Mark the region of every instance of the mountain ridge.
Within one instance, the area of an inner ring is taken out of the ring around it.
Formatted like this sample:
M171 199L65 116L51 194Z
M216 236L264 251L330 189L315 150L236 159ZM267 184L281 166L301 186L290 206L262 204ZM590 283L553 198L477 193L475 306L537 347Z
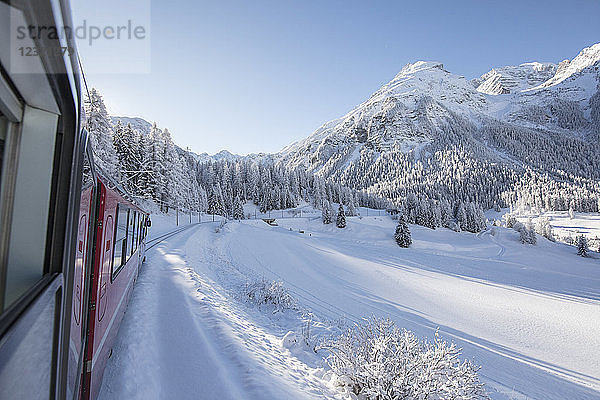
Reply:
M494 68L476 79L469 79L447 71L440 61L419 61L405 65L391 80L341 117L324 123L310 135L285 147L277 153L240 156L224 150L214 155L198 154L182 149L200 163L249 159L293 169L301 167L323 178L333 180L349 187L387 198L401 205L410 193L426 199L481 203L483 207L506 206L521 202L554 209L600 210L600 170L594 161L600 159L598 140L600 136L600 43L584 49L573 60L557 63L528 62L519 65ZM128 120L144 131L151 124L139 118L113 117L113 121Z
M486 175L490 185L498 185L502 188L482 202L489 206L495 202L508 204L510 199L525 196L513 193L528 186L518 176L532 170L536 177L551 176L552 186L568 177L569 184L577 186L579 180L592 180L593 193L586 192L585 196L597 196L599 175L593 161L600 156L596 140L600 130L600 43L584 49L571 61L558 64L532 62L492 69L481 77L470 80L445 70L442 63L435 61L419 61L405 65L397 75L360 104L339 118L325 123L309 136L282 149L276 156L278 164L293 168L303 166L321 176L334 179L357 188L371 191L401 202L408 192L415 191L427 197L441 197L431 188L441 186L445 196L462 197L455 191L468 190L463 184L447 181L464 179L455 170L475 164L484 169L493 164L504 170L502 179ZM454 169L440 158L443 153L448 157L461 158ZM446 171L434 179L414 170ZM401 175L420 175L411 179L394 176L394 171ZM462 200L478 199L474 192ZM571 198L562 188L560 196ZM553 196L559 196L557 189L552 191ZM470 176L475 182L480 178ZM585 141L593 141L589 147Z

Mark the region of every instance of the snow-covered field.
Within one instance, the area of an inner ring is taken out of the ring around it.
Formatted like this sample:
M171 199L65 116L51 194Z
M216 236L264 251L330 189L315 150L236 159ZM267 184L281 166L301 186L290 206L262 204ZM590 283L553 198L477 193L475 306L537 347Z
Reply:
M550 221L554 234L559 240L564 241L569 237L574 239L580 235L586 236L591 246L592 250L598 250L600 243L600 213L583 213L575 212L572 219L568 211L554 211L552 212L544 212L541 217L547 217ZM525 224L530 218L535 225L540 216L536 214L529 215L523 212L517 215L517 219Z
M520 244L516 231L497 227L476 235L410 225L414 242L410 249L400 249L393 240L395 222L387 217L348 218L348 228L341 230L314 217L278 219L278 226L270 226L259 220L227 223L217 234L218 223L204 223L184 232L151 249L140 276L105 375L100 399L181 399L186 398L231 399L346 398L335 386L321 360L323 354L315 354L300 346L283 346L282 338L289 330L299 333L311 319L313 339L339 332L339 327L372 315L387 316L419 336L432 338L435 329L464 348L464 355L482 366L481 377L493 399L600 399L600 257L596 252L593 259L577 257L573 247L539 238L536 246ZM273 313L271 309L250 304L241 295L245 283L264 279L282 281L299 303L299 310Z

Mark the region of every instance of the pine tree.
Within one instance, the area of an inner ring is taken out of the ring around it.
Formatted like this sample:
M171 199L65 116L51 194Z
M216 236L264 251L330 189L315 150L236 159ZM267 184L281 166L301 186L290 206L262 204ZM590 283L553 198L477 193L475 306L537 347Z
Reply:
M208 200L208 208L207 213L214 215L220 215L225 216L225 210L221 190L219 183L217 183L212 189L211 193Z
M127 135L126 127L122 125L121 121L118 121L115 127L113 138L113 143L117 158L116 178L127 188L128 173L127 173L129 162L129 154L130 150L128 144L129 139Z
M233 219L237 220L241 220L245 218L244 213L243 205L241 200L240 200L239 196L236 195L234 199L233 206Z
M587 257L588 255L588 251L589 251L587 238L583 235L579 235L576 240L577 254L582 257Z
M398 224L395 230L395 235L394 235L396 242L400 247L404 248L408 248L412 244L412 240L410 231L405 221L404 216L400 216Z
M343 205L340 203L336 220L336 226L339 228L345 228L346 226L346 218L344 210Z
M457 224L461 231L462 230L468 230L469 225L468 224L468 219L466 210L461 200L457 204L455 211L455 217Z
M409 192L404 202L403 209L404 207L404 212L406 216L406 221L410 223L416 223L418 216L417 216L419 209L419 201L416 197L413 192Z
M349 202L348 200L347 208L348 207L347 215L350 216L356 216L357 214L357 212L354 205L354 202L351 195Z
M332 212L331 205L328 201L324 201L322 208L322 220L324 224L331 224L332 222Z
M531 223L530 223L526 226L521 224L519 225L514 226L519 229L521 243L526 244L530 244L535 245L537 242L536 234L535 231L531 225Z

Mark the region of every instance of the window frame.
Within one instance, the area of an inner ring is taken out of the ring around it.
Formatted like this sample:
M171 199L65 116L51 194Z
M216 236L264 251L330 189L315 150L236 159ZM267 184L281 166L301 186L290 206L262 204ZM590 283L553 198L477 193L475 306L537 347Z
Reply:
M115 280L129 259L127 252L128 248L128 234L130 213L131 209L127 205L123 203L117 203L115 215L115 224L113 240L113 244L111 264L111 283ZM124 209L127 211L126 214L125 236L121 242L120 264L115 269L115 255L117 247L117 236L119 232L119 223L120 209ZM125 252L123 252L123 241L125 244Z
M125 263L133 256L135 250L134 248L135 244L134 239L134 233L135 229L134 228L135 212L133 209L129 209L128 220L127 231L128 245L130 242L131 246L128 246L127 251L127 259Z

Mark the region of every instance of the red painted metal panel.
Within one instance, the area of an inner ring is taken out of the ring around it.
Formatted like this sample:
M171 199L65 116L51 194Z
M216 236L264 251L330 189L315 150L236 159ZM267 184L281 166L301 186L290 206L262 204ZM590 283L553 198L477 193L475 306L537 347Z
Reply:
M84 385L86 389L82 394L82 399L96 399L102 382L103 373L113 345L118 333L119 327L137 276L143 256L144 245L139 245L137 250L129 259L117 276L111 279L116 223L117 204L123 204L140 213L148 215L132 203L126 200L117 192L112 190L101 184L100 188L101 192L100 199L98 221L103 221L102 225L98 227L96 234L97 240L94 256L94 264L93 279L91 289L91 302L94 306L89 310L90 325L86 358L89 363L89 370L84 373Z

